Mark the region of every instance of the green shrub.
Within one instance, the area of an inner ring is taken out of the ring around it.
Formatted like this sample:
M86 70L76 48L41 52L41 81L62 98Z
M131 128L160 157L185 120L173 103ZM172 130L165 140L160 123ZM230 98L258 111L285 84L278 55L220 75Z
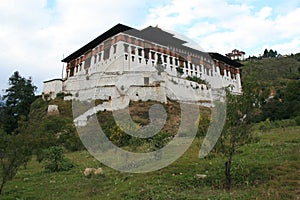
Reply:
M63 148L58 146L54 146L44 150L44 158L43 156L44 163L44 167L46 171L50 172L67 171L74 167L73 163L63 156Z
M208 84L206 81L199 78L195 76L191 77L189 75L186 79L190 81L197 82L199 84L209 85Z
M300 116L298 116L294 119L298 127L299 125L300 127Z
M297 126L296 119L290 119L280 120L270 121L268 118L267 120L259 122L258 124L254 126L254 130L258 130L265 131L276 128L283 128L291 126Z
M153 151L163 148L171 139L171 137L169 133L164 131L161 131L155 135L154 136L149 138L148 141L150 143L151 147L150 147L152 151Z

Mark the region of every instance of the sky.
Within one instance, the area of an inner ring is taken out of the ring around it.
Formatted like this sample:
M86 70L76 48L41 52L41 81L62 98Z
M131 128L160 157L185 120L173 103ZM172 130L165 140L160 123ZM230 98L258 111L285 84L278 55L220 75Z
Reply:
M15 71L19 71L21 75L27 78L31 77L34 83L38 88L37 95L42 93L43 81L55 78L61 78L63 65L61 60L118 23L124 24L134 28L140 29L150 26L157 26L164 29L177 32L192 40L208 52L218 52L222 54L230 53L234 48L246 52L246 57L263 53L264 49L272 49L283 55L300 52L300 0L270 0L266 1L256 0L127 0L112 0L108 1L94 0L0 0L0 96L4 89L8 88L8 79Z

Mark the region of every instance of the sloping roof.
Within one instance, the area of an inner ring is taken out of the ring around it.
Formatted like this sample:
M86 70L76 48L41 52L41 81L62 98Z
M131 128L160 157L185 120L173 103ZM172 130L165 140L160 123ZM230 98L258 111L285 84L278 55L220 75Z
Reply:
M231 65L232 66L237 67L235 68L239 68L243 66L244 65L240 63L230 59L230 58L227 57L215 52L209 52L208 54L214 59L219 60Z
M79 49L62 60L62 62L69 62L79 57L91 49L92 49L107 39L119 33L124 32L127 34L141 38L150 41L154 42L161 45L167 46L171 45L188 51L194 53L201 53L205 57L209 58L208 54L213 58L220 60L235 67L239 67L243 66L242 64L232 60L218 53L209 53L207 54L198 50L189 47L184 45L186 41L176 38L173 34L165 31L157 27L150 26L142 30L138 30L122 24L118 24L113 27L90 42Z
M122 24L117 24L117 25L113 27L96 38L73 53L68 56L61 61L64 62L69 62L79 57L85 53L89 50L95 47L107 39L121 32L127 31L132 29L134 29L130 27Z
M64 80L59 78L55 78L57 79L53 79L42 82L45 83L56 81L59 81L64 82Z

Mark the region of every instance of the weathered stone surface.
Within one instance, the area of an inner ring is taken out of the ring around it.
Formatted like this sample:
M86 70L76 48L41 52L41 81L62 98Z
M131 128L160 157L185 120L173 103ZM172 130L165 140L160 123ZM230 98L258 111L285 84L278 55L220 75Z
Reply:
M48 115L58 115L59 114L59 110L57 105L48 105L48 110L47 111Z

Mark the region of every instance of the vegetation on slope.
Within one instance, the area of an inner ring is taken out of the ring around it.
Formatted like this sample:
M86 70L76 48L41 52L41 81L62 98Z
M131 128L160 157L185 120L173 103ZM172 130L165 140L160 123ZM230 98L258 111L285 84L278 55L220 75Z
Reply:
M295 55L287 57L275 58L267 58L265 59L245 62L242 73L243 80L250 80L257 83L260 87L260 91L263 101L261 106L260 115L257 116L256 122L267 120L277 120L293 118L297 118L300 114L300 89L299 91L300 83L300 53Z
M85 151L80 151L65 154L76 166L69 171L61 172L48 173L43 170L43 165L39 163L34 159L28 163L27 168L22 168L13 181L8 183L2 199L99 199L297 199L300 194L299 188L300 172L300 160L299 156L300 148L300 144L299 135L300 127L283 128L275 129L264 132L255 132L261 138L259 142L243 146L238 152L233 166L234 186L231 192L224 191L222 185L224 184L223 173L223 158L217 153L212 153L208 159L199 159L197 154L202 141L198 138L184 155L178 160L169 166L158 171L145 174L135 174L121 173L102 165ZM83 170L87 167L103 167L104 174L100 176L96 176L89 178L84 177ZM195 174L206 174L208 178L204 179L197 178Z

